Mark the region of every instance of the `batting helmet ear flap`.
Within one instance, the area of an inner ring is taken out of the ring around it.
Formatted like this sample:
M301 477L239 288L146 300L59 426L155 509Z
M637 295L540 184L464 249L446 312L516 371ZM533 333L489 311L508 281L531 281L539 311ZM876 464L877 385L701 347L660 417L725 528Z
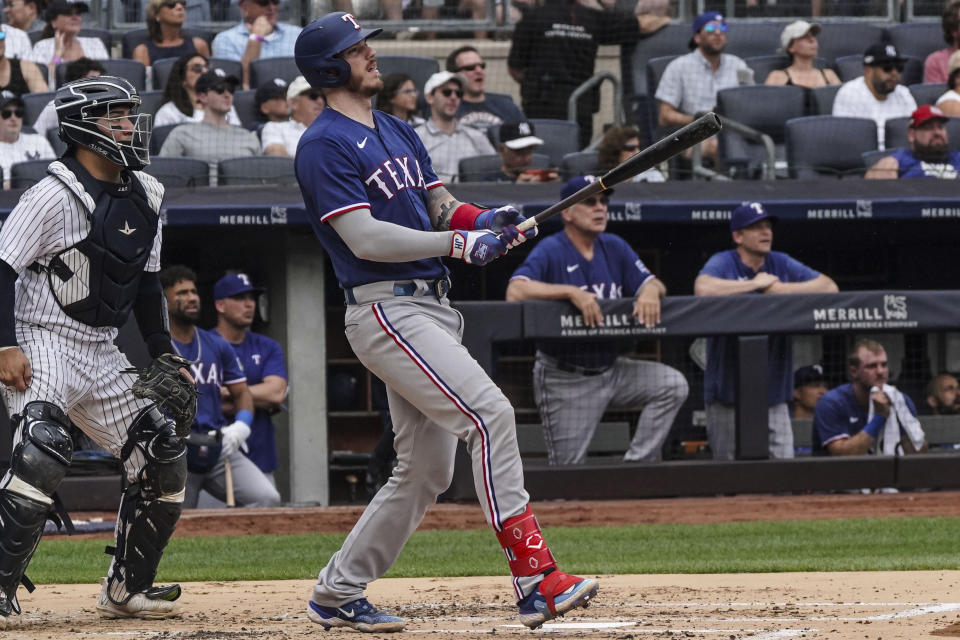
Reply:
M350 67L348 63L337 56L345 50L362 41L379 35L383 29L363 29L352 14L341 12L334 12L315 20L302 30L296 41L294 52L296 64L301 73L311 86L321 88L333 88L346 84L350 76Z

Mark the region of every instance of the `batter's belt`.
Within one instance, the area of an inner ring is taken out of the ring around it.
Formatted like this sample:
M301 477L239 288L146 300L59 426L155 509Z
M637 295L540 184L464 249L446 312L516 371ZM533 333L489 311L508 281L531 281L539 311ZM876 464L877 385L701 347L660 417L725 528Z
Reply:
M446 297L451 287L451 282L448 276L440 279L433 280L417 279L401 281L381 281L344 289L346 305L369 303L391 297L406 296L432 296L439 300Z

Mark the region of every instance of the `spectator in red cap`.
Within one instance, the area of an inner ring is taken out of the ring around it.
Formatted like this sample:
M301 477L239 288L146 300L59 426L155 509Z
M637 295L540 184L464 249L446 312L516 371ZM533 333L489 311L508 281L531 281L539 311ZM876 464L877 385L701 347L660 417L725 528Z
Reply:
M923 105L912 113L907 134L909 148L898 149L892 154L881 159L868 170L865 177L869 179L926 178L957 179L960 168L960 152L950 151L948 147L949 141L946 125L949 120L939 108L929 105Z

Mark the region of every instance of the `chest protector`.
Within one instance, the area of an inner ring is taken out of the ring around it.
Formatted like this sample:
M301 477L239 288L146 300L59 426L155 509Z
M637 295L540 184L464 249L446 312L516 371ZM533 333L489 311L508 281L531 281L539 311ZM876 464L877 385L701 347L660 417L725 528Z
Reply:
M71 318L93 327L120 327L126 322L136 298L141 275L150 255L159 224L159 214L149 204L145 190L136 176L129 172L124 173L124 183L115 185L96 181L75 158L67 157L60 160L70 173L50 169L50 173L65 183L80 199L87 211L89 231L84 239L56 254L47 266L31 265L36 270L46 272L50 287L60 307ZM78 194L78 189L86 193Z

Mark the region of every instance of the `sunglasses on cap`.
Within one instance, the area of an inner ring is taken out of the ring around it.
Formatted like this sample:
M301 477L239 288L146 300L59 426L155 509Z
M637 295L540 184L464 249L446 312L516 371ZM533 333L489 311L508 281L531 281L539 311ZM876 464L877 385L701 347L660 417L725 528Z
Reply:
M609 197L604 195L605 196L591 196L583 200L581 203L589 207L596 206L598 202L604 205L608 205L610 200Z
M486 69L486 62L473 63L475 64L461 66L456 69L456 72L474 71L479 68L480 69Z
M463 98L463 91L458 89L457 90L448 88L444 88L439 90L441 94L445 97L449 98L452 94L456 94L457 98Z
M22 119L24 116L24 109L20 108L11 109L5 108L0 111L0 118L6 120L13 116L15 116Z
M727 33L729 28L727 24L721 23L709 23L703 27L702 32L707 33L715 33L713 32Z

